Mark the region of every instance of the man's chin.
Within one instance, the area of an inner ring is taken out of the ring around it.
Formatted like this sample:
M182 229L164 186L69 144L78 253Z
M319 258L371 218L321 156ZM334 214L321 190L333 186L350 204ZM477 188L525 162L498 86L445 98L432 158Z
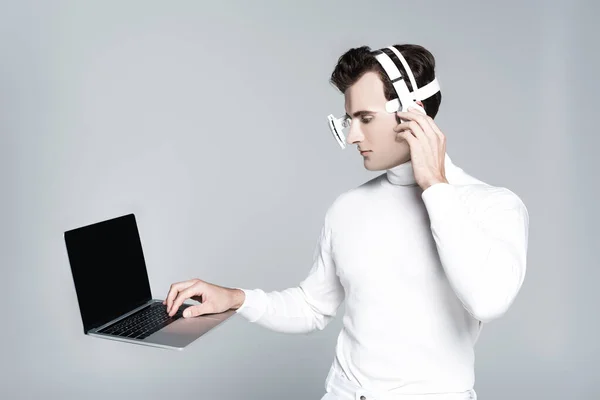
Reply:
M395 167L403 163L410 161L410 157L410 156L406 159L394 162L378 162L374 159L370 159L366 158L364 160L364 166L367 170L372 171L384 171Z
M374 163L368 160L365 160L364 165L365 169L369 170L370 171L381 171L386 169L385 167Z

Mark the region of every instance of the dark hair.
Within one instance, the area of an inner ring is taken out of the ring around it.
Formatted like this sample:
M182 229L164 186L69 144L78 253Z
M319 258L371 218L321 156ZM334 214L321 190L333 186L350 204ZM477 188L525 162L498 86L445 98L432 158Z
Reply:
M367 45L356 48L352 48L340 57L331 76L330 81L335 87L343 93L367 72L377 72L384 84L384 94L387 101L397 98L397 94L388 76L375 57L376 52L371 50ZM422 87L435 79L435 58L428 50L421 46L412 44L393 45L406 60L412 71L418 87ZM422 101L425 111L432 119L438 112L441 101L441 90L435 94ZM404 78L409 90L413 90L412 85L406 74L404 67L391 50L387 49L386 53L392 58Z

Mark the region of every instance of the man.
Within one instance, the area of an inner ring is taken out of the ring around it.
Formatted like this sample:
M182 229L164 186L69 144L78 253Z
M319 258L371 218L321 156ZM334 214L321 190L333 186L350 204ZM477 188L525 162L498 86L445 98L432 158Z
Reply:
M339 196L327 210L313 265L307 277L296 287L277 292L220 287L197 279L172 284L165 303L171 316L188 297L200 300L201 304L186 309L184 316L188 317L234 309L250 321L280 332L303 333L325 328L345 299L346 309L333 363L326 381L326 399L422 399L425 393L428 400L474 399L474 346L483 324L503 315L515 299L525 277L529 219L526 207L517 195L505 188L491 186L471 176L455 165L446 153L446 138L434 121L441 99L441 92L417 102L428 115L418 110L390 113L384 105L396 97L392 83L368 46L348 50L340 57L330 80L344 94L346 112L350 122L347 144L357 144L368 170L386 170L383 174ZM417 85L421 87L434 79L435 60L429 51L418 45L395 45L414 74ZM406 71L398 65L404 77Z

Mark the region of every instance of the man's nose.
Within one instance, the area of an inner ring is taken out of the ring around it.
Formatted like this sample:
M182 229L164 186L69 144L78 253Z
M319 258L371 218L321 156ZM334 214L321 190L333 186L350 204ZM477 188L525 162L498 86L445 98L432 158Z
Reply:
M364 136L357 125L352 122L350 124L348 135L346 139L347 144L351 145L364 140Z

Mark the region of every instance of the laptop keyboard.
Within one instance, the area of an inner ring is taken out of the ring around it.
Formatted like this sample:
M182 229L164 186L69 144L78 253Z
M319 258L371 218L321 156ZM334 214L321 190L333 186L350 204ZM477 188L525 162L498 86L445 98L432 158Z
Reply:
M166 311L166 306L159 302L155 302L146 308L122 320L117 323L104 328L97 333L99 333L142 340L170 324L178 319L183 317L182 311L190 305L184 304L178 309L176 314L170 317Z

